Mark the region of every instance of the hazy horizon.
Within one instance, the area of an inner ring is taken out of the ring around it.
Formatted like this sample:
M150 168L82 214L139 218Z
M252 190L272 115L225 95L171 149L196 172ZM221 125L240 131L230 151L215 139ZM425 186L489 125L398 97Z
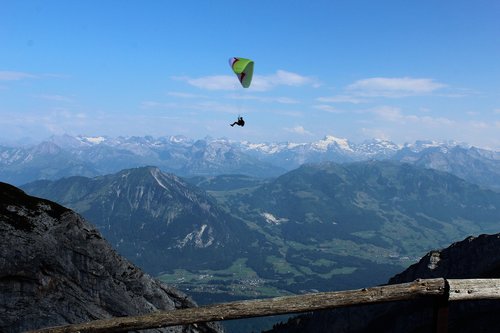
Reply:
M145 134L146 135L122 135L118 136L98 135L89 135L79 134L75 135L64 133L62 134L55 134L42 138L37 139L29 137L20 138L15 140L10 140L0 137L0 145L15 147L18 146L28 146L37 145L41 143L50 141L54 139L61 139L66 136L70 136L74 138L84 138L88 141L98 145L101 141L123 138L122 139L152 137L153 139L168 138L178 138L183 137L190 141L205 140L229 140L233 142L247 142L251 144L306 144L326 140L330 138L335 138L341 140L346 140L351 144L359 144L376 140L388 141L401 147L408 145L413 145L419 143L430 143L456 145L466 147L474 147L493 151L500 152L500 149L496 149L490 147L473 145L468 142L453 140L432 140L423 138L412 141L402 142L373 137L374 138L366 138L358 141L333 135L334 134L327 134L321 138L313 140L291 141L293 140L273 141L237 140L226 137L216 137L208 135L201 137L191 137L179 134L167 134L158 136Z

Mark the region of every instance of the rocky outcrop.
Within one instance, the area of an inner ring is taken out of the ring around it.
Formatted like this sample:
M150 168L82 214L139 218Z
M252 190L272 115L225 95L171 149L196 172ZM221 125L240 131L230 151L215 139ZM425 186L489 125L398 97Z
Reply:
M58 325L83 322L96 319L144 314L159 310L169 310L196 306L186 295L163 284L147 275L115 252L98 231L77 214L72 211L52 202L29 196L17 188L0 182L0 331L7 333ZM155 329L150 332L222 332L221 328L216 324Z
M447 248L437 251L431 251L418 262L399 274L389 280L389 284L395 284L413 281L418 278L432 278L441 277L462 279L469 278L500 278L500 234L494 235L481 235L477 237L469 237L462 241L453 244Z

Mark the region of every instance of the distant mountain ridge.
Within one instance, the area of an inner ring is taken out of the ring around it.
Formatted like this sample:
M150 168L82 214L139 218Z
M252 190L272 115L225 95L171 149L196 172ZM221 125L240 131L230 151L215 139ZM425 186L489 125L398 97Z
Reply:
M356 144L345 139L328 136L321 140L308 143L257 143L208 138L195 140L182 136L158 137L92 137L63 135L55 136L40 144L24 147L0 146L0 180L19 185L35 180L44 179L52 180L75 175L90 177L112 173L128 168L154 165L167 172L171 172L184 177L201 176L212 176L224 174L239 174L261 178L274 177L296 168L305 163L315 163L329 161L338 163L371 160L393 160L415 164L424 167L449 172L483 187L500 190L500 152L482 149L452 142L417 141L413 144L398 145L386 140L375 139Z
M238 241L236 235L244 226L242 222L227 214L219 208L216 202L203 191L172 174L164 173L154 166L122 170L115 174L91 178L74 176L56 181L39 181L25 185L23 189L30 193L59 202L77 211L95 224L108 240L122 254L150 273L158 274L166 270L177 267L181 264L184 268L205 269L209 261L214 269L217 261L224 267L239 257L241 241Z
M233 204L242 216L248 214L247 220L272 222L272 229L286 240L319 246L323 242L328 243L334 237L387 249L392 248L394 252L409 253L416 249L439 244L443 245L451 239L481 232L494 232L500 221L500 193L483 189L450 174L391 161L370 161L342 164L328 162L304 165L262 185L253 192L243 196L235 196L225 201L229 205Z

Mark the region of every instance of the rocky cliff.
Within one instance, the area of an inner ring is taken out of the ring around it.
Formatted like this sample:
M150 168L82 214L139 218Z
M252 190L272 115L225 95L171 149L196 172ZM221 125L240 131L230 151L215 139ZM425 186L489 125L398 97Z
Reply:
M271 330L265 333L297 333L320 332L327 333L354 332L358 333L365 332L434 332L436 303L432 301L423 300L382 304L369 306L355 307L313 313L292 318L286 323L277 325ZM389 283L393 284L413 281L418 278L433 278L437 277L466 279L471 278L500 278L500 234L470 237L447 248L430 252L417 263L390 279ZM449 302L448 332L472 333L481 332L500 332L500 322L497 317L500 312L500 301L470 301L466 302Z
M493 235L481 235L477 237L469 237L460 242L457 242L442 250L432 251L426 254L420 261L389 280L389 284L395 284L413 281L418 278L430 278L441 277L461 279L472 278L500 278L500 234Z
M0 182L0 331L7 333L118 316L138 315L160 310L169 310L194 306L196 305L184 294L165 285L145 274L139 269L117 254L95 229L81 217L72 211L52 202L29 196L17 188ZM150 332L222 332L221 328L215 324L152 330Z

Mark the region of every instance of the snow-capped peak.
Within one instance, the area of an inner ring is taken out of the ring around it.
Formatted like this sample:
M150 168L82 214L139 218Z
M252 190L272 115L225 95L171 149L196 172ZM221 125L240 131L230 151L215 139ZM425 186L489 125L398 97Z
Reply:
M312 144L313 147L319 150L325 151L332 145L336 145L343 150L350 151L352 152L353 150L350 144L347 139L343 138L339 138L329 135L322 140L317 141Z

